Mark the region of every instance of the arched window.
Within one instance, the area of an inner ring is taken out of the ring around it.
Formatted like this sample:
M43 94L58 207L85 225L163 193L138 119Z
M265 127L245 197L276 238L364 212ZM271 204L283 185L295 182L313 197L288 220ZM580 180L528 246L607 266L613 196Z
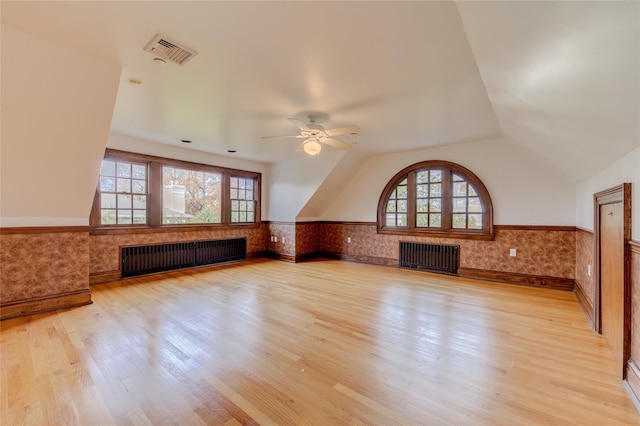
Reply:
M486 188L477 176L467 169L457 164L445 161L434 160L414 164L402 170L391 179L383 191L378 205L377 224L379 233L415 235L430 234L439 237L493 239L493 213L491 198Z

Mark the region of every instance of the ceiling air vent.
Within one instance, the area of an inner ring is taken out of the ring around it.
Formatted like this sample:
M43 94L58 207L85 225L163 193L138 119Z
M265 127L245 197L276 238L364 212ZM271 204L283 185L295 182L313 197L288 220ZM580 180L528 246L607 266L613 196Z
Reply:
M182 65L198 53L185 47L179 45L158 34L145 46L144 50L149 52L158 57L169 60L177 64Z

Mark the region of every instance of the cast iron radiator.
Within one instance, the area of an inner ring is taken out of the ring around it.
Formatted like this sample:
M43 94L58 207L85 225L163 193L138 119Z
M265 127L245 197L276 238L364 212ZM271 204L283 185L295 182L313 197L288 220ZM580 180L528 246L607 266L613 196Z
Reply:
M434 272L457 275L459 246L428 244L404 242L400 242L400 254L399 259L400 267L425 270Z
M121 276L126 277L209 264L246 259L246 238L238 238L234 239L212 240L172 243L167 243L130 247L122 247L121 252Z

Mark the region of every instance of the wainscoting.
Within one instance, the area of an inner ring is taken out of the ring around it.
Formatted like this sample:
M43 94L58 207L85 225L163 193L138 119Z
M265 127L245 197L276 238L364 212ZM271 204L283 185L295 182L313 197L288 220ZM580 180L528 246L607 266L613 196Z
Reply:
M627 381L640 407L640 312L640 242L636 241L629 241L629 249L631 256L631 292L632 296L631 323L631 358L628 364L627 375Z
M595 310L594 306L595 284L595 269L594 260L595 255L594 251L595 237L593 232L579 228L576 231L576 255L575 288L574 292L592 326L594 325L594 320Z
M247 238L247 258L253 258L263 254L268 246L268 239L267 226L264 222L262 225L237 228L216 228L195 230L198 228L188 229L173 228L163 229L145 229L124 233L120 232L92 233L90 240L90 271L92 284L112 279L115 273L120 270L120 247L149 245L164 243L241 238Z
M1 284L0 299L0 319L4 319L38 312L84 305L91 303L91 297L89 289L89 227L29 227L27 228L0 228L0 280Z
M92 231L90 235L88 228L76 229L69 233L46 231L31 235L13 231L2 236L10 242L3 247L19 244L28 245L21 252L40 252L42 267L30 268L31 263L25 262L22 254L5 250L7 268L3 268L3 274L11 275L9 291L3 291L3 304L71 293L88 288L88 285L120 278L120 248L126 246L215 239L247 238L247 258L266 257L297 262L319 257L334 258L357 262L393 266L398 266L400 241L434 244L460 245L460 273L464 276L512 283L570 290L575 279L581 288L577 292L587 301L592 293L592 283L584 279L582 263L590 256L590 234L572 227L495 226L495 237L493 241L455 239L378 234L374 222L274 222L264 221L261 225L238 228L218 227L207 229L192 227L183 228ZM44 270L61 276L74 275L73 279L35 279L33 274L42 275ZM510 248L517 248L517 257L509 257ZM52 268L48 266L51 260L60 267Z
M493 241L388 235L378 234L375 223L365 222L274 222L264 221L261 226L241 231L232 230L185 232L172 232L96 235L91 235L91 283L101 282L101 277L112 279L115 271L119 271L119 249L123 246L194 240L246 237L248 257L255 257L259 252L270 258L297 262L320 257L326 257L358 262L391 266L399 266L399 241L435 244L460 245L460 267L465 276L519 284L571 290L576 276L576 231L574 227L495 226L495 237ZM508 256L511 248L517 248L517 257Z
M368 222L316 222L312 223L290 224L291 228L295 228L296 247L295 260L303 260L317 256L326 256L339 259L374 264L394 266L398 265L400 241L435 244L456 245L460 246L460 273L466 276L518 284L539 286L572 291L576 268L576 231L575 227L495 226L495 236L494 241L389 235L377 233L376 224ZM511 248L517 248L517 257L511 257L508 253Z

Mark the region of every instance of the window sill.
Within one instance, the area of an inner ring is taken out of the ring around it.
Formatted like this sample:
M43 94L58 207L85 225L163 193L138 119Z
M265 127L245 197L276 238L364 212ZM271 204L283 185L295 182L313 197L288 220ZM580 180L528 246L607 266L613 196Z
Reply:
M133 226L93 227L90 231L90 235L118 235L141 234L167 233L174 232L193 232L204 231L225 230L256 229L260 227L261 223L243 223L241 224L209 224L195 225L191 224L179 225L172 225L150 226L145 225Z
M424 237L437 238L460 239L487 240L491 241L494 240L494 234L492 233L468 231L437 231L427 230L404 229L378 228L376 233L380 234L395 235Z

